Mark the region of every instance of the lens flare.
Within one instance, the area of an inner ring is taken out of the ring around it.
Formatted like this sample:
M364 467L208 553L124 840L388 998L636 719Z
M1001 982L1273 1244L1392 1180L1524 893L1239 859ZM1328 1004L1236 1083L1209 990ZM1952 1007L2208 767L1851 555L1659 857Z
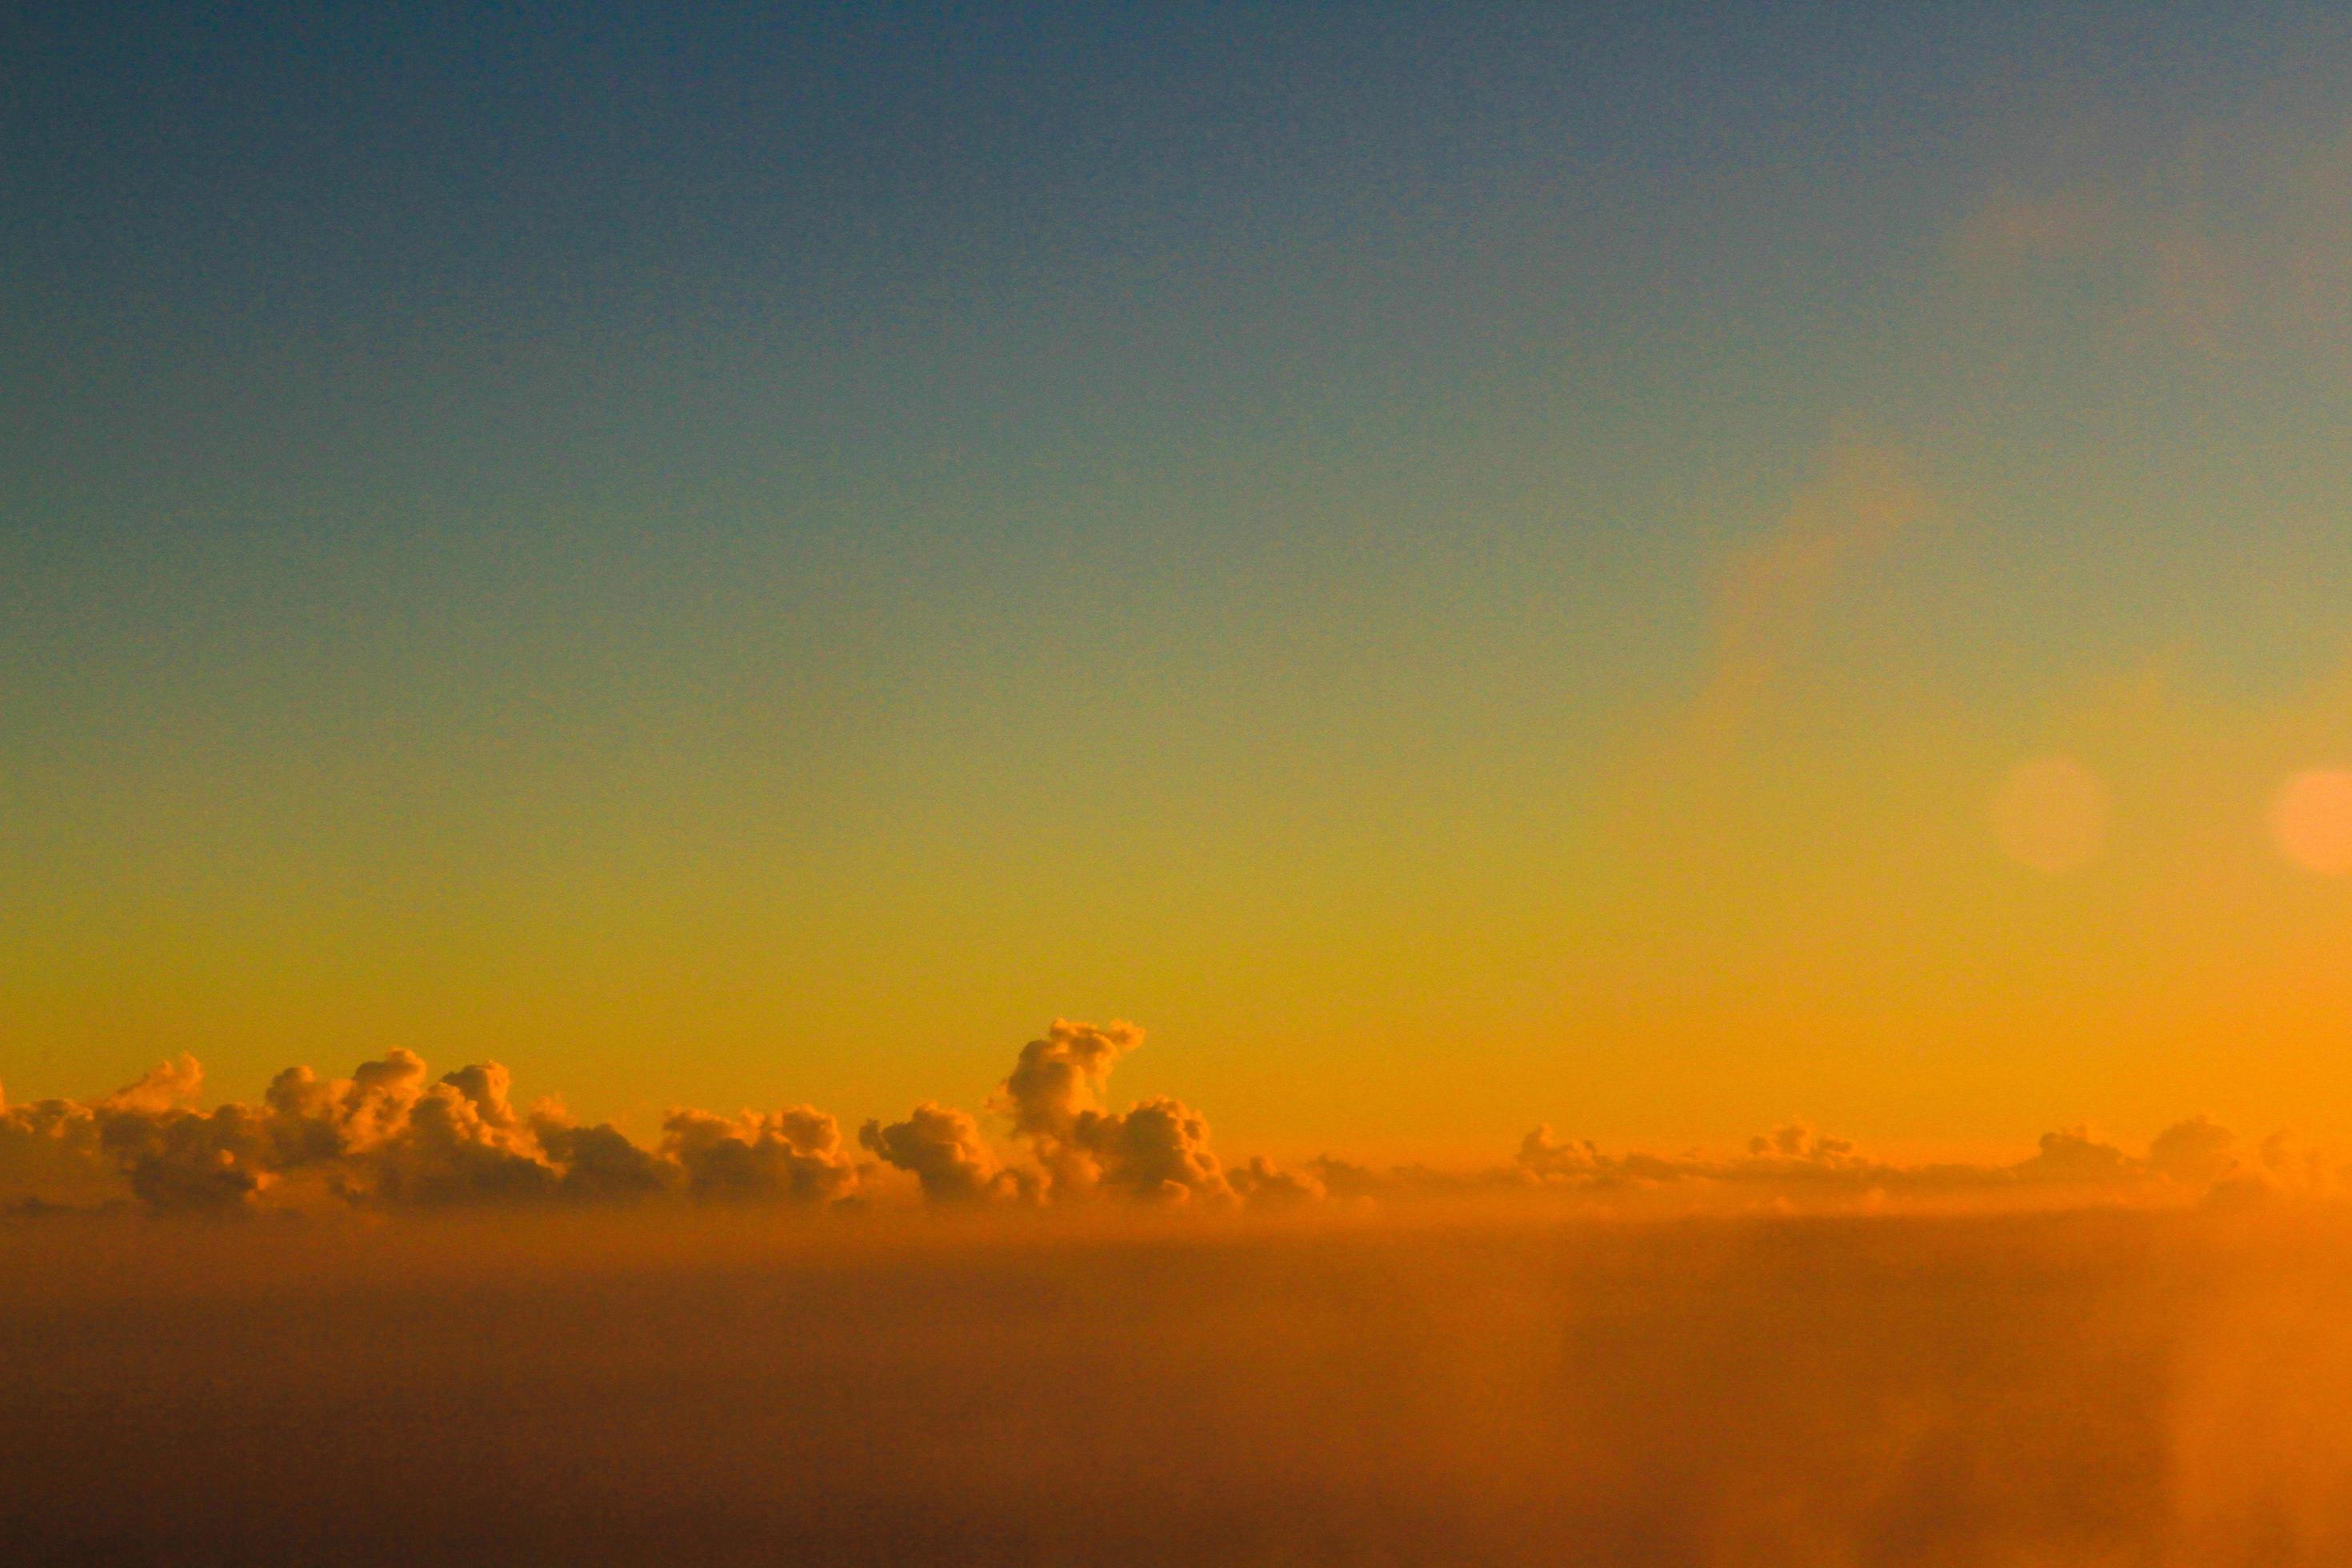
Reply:
M2352 770L2317 769L2301 772L2289 778L2275 795L2270 812L2270 826L2280 853L2305 869L2322 875L2340 875L2352 871Z

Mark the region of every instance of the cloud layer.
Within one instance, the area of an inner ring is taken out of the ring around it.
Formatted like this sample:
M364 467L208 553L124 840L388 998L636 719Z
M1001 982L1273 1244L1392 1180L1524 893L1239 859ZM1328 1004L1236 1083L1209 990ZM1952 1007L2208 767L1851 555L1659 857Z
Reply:
M2311 1208L2256 1217L2123 1211L1658 1225L1570 1223L1169 1228L906 1247L874 1226L713 1224L114 1225L0 1226L0 1508L12 1563L1036 1564L1280 1563L1676 1564L1695 1568L2317 1567L2352 1562L2352 1226Z
M1669 1206L1843 1206L1979 1201L2042 1204L2130 1198L2242 1202L2336 1191L2344 1173L2277 1136L2252 1149L2202 1116L2164 1129L2139 1157L2078 1127L2044 1133L2035 1152L2011 1164L1899 1163L1870 1158L1846 1142L1793 1123L1752 1140L1741 1154L1610 1152L1537 1126L1508 1161L1470 1170L1370 1166L1327 1155L1292 1170L1256 1156L1229 1168L1215 1152L1205 1116L1181 1100L1158 1096L1114 1110L1108 1087L1114 1066L1144 1040L1135 1025L1059 1020L1025 1046L985 1108L1004 1131L999 1143L973 1113L927 1100L898 1121L867 1121L850 1140L832 1115L806 1105L731 1115L676 1108L649 1148L609 1124L581 1126L552 1099L518 1111L504 1066L473 1063L433 1079L421 1058L399 1048L331 1080L302 1066L278 1073L259 1102L198 1107L202 1068L185 1055L97 1100L0 1103L0 1205L18 1214L132 1203L159 1213L321 1206L408 1209L672 1201L808 1207L919 1202L953 1208L1105 1204L1235 1210L1540 1193Z

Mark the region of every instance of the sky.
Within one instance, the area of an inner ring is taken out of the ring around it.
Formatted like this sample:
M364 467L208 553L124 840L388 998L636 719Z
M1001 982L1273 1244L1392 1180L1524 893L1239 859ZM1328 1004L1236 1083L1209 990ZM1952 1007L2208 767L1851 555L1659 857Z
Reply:
M1507 1150L1537 1121L1601 1141L1727 1145L1795 1116L1898 1152L2006 1150L2084 1120L2137 1140L2200 1112L2245 1131L2352 1135L2351 760L2352 415L2352 20L2315 6L1255 7L129 6L25 7L0 23L0 1073L9 1100L98 1092L188 1051L218 1093L251 1100L287 1062L495 1058L582 1116L649 1131L669 1106L821 1104L855 1121L932 1098L982 1107L1013 1052L1059 1016L1142 1024L1122 1091L1181 1095L1244 1148L1437 1159Z

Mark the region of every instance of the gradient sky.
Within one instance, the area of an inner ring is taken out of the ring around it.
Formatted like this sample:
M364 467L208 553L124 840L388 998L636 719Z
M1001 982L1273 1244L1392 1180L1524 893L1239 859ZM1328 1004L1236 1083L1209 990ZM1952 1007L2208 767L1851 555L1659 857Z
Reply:
M1055 1016L1136 1018L1152 1032L1118 1088L1183 1094L1236 1152L1492 1152L1538 1120L1601 1140L1726 1141L1794 1115L1886 1148L2005 1147L2085 1117L2126 1135L2204 1110L2243 1130L2352 1133L2352 884L2280 852L2272 805L2291 775L2352 763L2352 20L2323 5L1620 7L986 7L107 5L24 7L0 25L0 1070L10 1097L95 1092L184 1048L235 1096L293 1059L337 1070L391 1046L512 1065L520 1086L643 1129L662 1105L814 1102L850 1118L982 1099L1016 1047Z

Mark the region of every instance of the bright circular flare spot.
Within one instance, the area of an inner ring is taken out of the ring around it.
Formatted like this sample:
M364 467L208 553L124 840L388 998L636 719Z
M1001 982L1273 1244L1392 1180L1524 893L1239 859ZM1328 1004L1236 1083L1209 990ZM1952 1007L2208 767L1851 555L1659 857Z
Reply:
M2013 859L2043 871L2058 872L2081 865L2095 856L2104 844L2108 813L2106 792L2099 778L2072 758L2053 757L2022 763L2011 770L1993 796L1991 812L1994 833L2001 850Z
M2270 826L2278 848L2288 858L2309 871L2327 875L2352 873L2352 770L2310 770L2292 775L2280 789L2271 806Z

